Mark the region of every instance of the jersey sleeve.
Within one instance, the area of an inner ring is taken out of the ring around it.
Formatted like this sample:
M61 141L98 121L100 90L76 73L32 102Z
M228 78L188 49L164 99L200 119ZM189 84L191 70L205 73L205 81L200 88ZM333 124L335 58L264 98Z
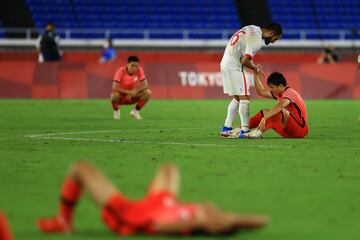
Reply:
M123 73L122 69L118 69L115 74L114 79L114 81L116 81L120 83L122 81Z
M142 67L139 67L138 72L138 77L139 81L141 81L145 80L145 75L143 70Z
M247 54L250 58L251 60L254 56L254 51L255 53L254 47L255 49L254 43L255 39L254 36L252 36L250 32L247 32L245 36L245 43L246 47L245 48L245 57Z

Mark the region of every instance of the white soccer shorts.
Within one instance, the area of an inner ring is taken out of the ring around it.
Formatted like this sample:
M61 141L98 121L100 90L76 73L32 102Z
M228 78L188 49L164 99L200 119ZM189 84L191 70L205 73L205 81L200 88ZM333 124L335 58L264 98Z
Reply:
M224 93L229 95L230 96L246 96L244 95L250 96L250 87L254 85L254 81L253 74L245 71L235 70L223 68L221 68L221 74Z

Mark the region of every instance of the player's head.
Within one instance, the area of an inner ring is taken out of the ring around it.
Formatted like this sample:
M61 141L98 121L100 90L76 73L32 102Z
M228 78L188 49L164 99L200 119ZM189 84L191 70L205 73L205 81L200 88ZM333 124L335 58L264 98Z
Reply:
M103 46L105 47L103 48L112 48L113 47L113 43L111 38L106 38Z
M271 73L267 80L267 84L271 91L272 92L277 95L282 94L282 93L285 89L287 86L287 82L285 78L282 73L276 72L272 72L274 73Z
M130 75L134 74L138 71L139 65L139 58L136 56L129 56L127 60L127 68L128 72Z
M46 26L46 30L51 30L55 29L55 24L52 22L47 22Z
M274 22L264 27L263 36L264 41L265 39L265 44L268 45L275 42L282 37L283 33L283 32L282 28L280 24Z

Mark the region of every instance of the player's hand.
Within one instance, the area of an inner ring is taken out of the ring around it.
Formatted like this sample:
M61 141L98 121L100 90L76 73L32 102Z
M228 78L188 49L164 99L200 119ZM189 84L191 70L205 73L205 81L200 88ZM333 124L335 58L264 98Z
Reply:
M266 119L264 118L262 118L258 126L258 129L263 132L265 131L266 121Z
M132 97L136 97L134 96L138 93L137 92L136 90L130 90L129 95Z
M265 74L261 65L259 64L255 66L257 66L257 67L255 72L258 76L260 80L264 78Z
M131 101L132 97L129 93L127 96L126 94L126 99L127 101Z

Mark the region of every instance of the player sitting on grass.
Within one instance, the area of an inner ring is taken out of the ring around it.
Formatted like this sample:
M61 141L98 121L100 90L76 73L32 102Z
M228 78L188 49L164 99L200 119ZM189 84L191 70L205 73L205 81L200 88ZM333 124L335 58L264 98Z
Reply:
M119 120L120 118L120 114L119 105L131 105L137 103L136 107L129 113L132 117L138 120L142 119L139 112L149 100L151 92L148 88L148 83L145 77L144 72L141 66L139 66L139 58L135 56L129 56L127 61L127 65L119 68L116 72L113 84L111 96L111 100L112 106L114 110L114 119Z
M86 190L101 210L102 219L110 230L120 235L141 234L189 234L193 233L220 234L232 233L240 229L248 229L261 227L267 222L266 218L262 216L242 216L228 212L224 212L213 205L208 203L184 203L178 202L177 197L179 190L179 174L176 167L169 165L164 165L159 169L149 187L146 197L140 200L134 201L129 199L122 193L103 175L89 162L77 162L72 165L64 181L61 191L60 205L59 212L55 217L46 219L39 219L37 222L38 228L45 233L64 233L73 231L72 219L73 219L74 208L83 191Z
M255 75L255 84L256 92L261 96L275 99L279 101L272 109L263 109L250 119L250 129L257 128L249 133L249 138L261 138L263 132L267 131L268 129L272 129L285 138L304 138L308 133L306 106L304 101L298 92L288 86L285 77L280 73L274 72L267 78L267 84L270 90L265 90L259 78ZM240 135L240 129L238 128L228 133L228 137L236 137Z

